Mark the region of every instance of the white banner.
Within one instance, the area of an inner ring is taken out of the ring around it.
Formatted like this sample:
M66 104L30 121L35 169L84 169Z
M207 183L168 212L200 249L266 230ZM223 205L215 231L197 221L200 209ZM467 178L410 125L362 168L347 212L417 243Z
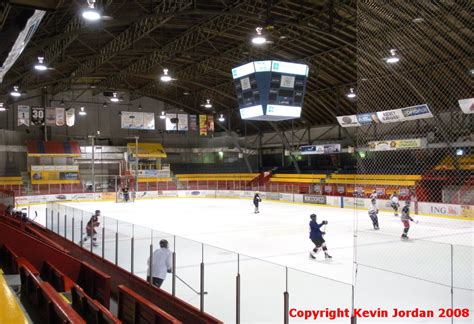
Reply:
M55 108L46 108L45 121L46 126L56 126L56 112Z
M370 151L384 151L391 150L410 149L414 149L425 148L427 142L426 138L419 138L415 139L392 140L382 141L372 141L368 142L368 146Z
M126 129L152 130L156 129L155 128L155 122L154 117L155 119L154 113L145 113L139 112L121 111L121 128Z
M342 127L357 127L362 125L359 123L356 115L347 115L345 116L337 116L337 119L339 123Z
M382 123L387 123L400 122L405 120L405 118L401 110L402 109L397 109L393 110L390 110L377 112L377 117L380 121Z
M462 99L458 100L459 105L464 114L470 114L474 113L474 98L465 98L467 99Z
M70 127L72 127L75 123L75 109L73 108L69 108L71 109L66 110L66 125Z
M165 126L166 124L166 131L175 131L177 130L177 126L178 122L174 123L172 122L177 120L177 115L176 114L168 113L166 115Z
M188 114L178 114L178 131L188 131Z
M327 154L340 153L341 151L341 145L339 144L326 144L322 145L311 145L301 146L300 149L300 153L301 155L322 154Z
M55 108L56 110L56 125L59 126L64 126L65 122L65 108Z
M25 105L18 105L18 126L25 125L25 126L29 126L30 124L30 107Z

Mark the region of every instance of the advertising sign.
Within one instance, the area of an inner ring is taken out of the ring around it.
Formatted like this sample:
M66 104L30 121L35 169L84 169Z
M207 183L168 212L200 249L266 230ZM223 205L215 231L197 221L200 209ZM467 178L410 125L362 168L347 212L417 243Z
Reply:
M304 203L319 204L326 204L326 197L322 195L303 195L303 201Z

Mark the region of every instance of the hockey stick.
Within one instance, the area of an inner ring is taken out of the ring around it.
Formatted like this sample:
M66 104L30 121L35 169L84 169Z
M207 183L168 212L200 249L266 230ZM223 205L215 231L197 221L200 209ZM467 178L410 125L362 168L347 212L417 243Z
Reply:
M176 274L175 273L176 278L177 278L189 288L194 292L199 295L201 295L201 293L196 290L187 283ZM206 291L204 291L203 294L208 294L208 292Z

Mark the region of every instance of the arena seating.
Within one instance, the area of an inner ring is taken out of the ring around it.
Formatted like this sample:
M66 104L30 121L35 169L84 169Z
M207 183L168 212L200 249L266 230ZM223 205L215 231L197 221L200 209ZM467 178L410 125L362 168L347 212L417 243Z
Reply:
M259 176L259 173L204 173L200 174L179 174L175 177L180 181L241 181L239 180L249 181L253 180L255 177Z
M295 183L319 183L321 179L325 179L326 178L326 174L281 174L279 173L274 175L270 178L270 182L274 182Z
M433 169L438 170L474 170L474 155L462 156L458 157L457 159L452 157L451 155L448 155Z
M2 269L0 267L0 323L17 323L19 324L28 323L27 317L21 307L13 292L8 285L3 275Z
M417 181L421 180L421 175L390 174L331 174L325 182L329 184L345 184L352 185L356 184L365 185L373 185L396 186L414 186Z
M121 323L121 321L113 315L110 311L97 301L88 296L79 285L74 285L71 289L72 307L81 317L85 319L87 323L94 324L111 323Z

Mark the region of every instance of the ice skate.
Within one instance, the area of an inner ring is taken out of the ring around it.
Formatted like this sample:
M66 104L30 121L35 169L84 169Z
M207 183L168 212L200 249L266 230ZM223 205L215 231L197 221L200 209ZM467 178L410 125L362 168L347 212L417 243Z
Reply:
M325 253L325 259L332 259L332 255L331 257L328 253Z
M402 234L401 237L402 240L408 240L409 238L406 234Z
M309 255L309 259L314 260L317 258L310 252Z

